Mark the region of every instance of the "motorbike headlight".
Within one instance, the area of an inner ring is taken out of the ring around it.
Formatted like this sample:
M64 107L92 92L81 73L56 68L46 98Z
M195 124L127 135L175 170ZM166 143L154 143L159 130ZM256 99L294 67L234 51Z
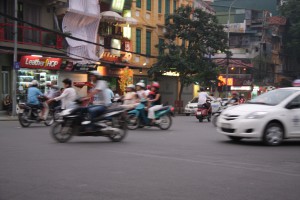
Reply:
M266 116L267 112L263 111L259 111L251 113L245 117L247 118L245 119L258 119L262 118Z

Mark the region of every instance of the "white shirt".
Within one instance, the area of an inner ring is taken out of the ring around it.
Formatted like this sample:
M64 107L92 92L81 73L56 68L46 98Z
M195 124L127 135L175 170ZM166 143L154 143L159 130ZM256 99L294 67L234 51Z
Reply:
M147 97L145 91L146 90L140 90L136 92L139 98L141 99L145 99Z
M77 97L75 89L70 87L71 88L65 88L62 94L59 96L55 98L53 98L57 101L61 100L61 108L64 109L68 109L72 104L73 106L73 103L76 99Z
M107 85L106 81L100 80L98 80L96 84L96 85L93 90L99 90L99 92L94 95L93 104L94 105L102 105L109 106L111 104L111 100L110 97L106 91L107 87Z
M198 104L201 105L205 104L207 100L207 98L209 98L208 94L205 92L200 92L198 96Z

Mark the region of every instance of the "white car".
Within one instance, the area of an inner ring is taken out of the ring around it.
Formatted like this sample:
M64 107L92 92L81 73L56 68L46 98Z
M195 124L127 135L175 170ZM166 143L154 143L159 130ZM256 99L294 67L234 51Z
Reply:
M288 88L283 88L274 90L263 94L244 104L228 108L222 112L217 122L217 131L229 137L231 140L238 141L244 138L258 138L268 145L279 145L284 139L293 138L300 138L300 87L292 87Z
M185 107L184 112L186 115L187 116L192 115L190 114L195 114L196 110L197 112L198 106L198 97L193 98L190 102L189 100L188 104ZM221 102L214 100L211 103L212 109L212 113L216 112L221 106Z

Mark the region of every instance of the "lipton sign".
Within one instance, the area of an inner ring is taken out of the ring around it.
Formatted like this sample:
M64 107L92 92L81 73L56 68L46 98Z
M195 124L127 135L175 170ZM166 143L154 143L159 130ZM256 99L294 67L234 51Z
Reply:
M20 62L20 66L23 68L31 68L40 69L55 70L59 70L62 63L62 59L60 58L43 57L27 56L22 56Z

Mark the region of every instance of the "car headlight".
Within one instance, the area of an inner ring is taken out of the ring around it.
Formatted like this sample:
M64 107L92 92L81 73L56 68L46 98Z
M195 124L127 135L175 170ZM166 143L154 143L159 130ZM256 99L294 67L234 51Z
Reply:
M267 113L268 112L262 111L256 111L258 112L254 112L246 116L246 119L259 119L264 117Z

